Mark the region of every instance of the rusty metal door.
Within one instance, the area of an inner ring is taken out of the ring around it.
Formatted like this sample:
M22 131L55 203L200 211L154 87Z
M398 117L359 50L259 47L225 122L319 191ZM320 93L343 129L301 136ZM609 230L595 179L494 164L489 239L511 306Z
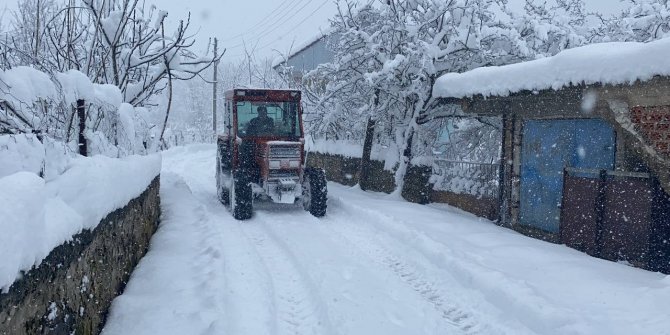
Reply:
M568 168L564 177L563 201L560 231L561 243L594 256L613 261L626 261L636 266L666 273L670 272L670 209L670 198L655 180L648 173L579 169Z
M572 167L586 169L603 169L610 170L614 168L615 137L613 128L603 120L597 119L569 119L567 120L529 120L524 122L521 165L520 206L520 215L519 220L521 224L554 233L559 233L560 213L560 207L562 199L563 179L563 170L567 167Z

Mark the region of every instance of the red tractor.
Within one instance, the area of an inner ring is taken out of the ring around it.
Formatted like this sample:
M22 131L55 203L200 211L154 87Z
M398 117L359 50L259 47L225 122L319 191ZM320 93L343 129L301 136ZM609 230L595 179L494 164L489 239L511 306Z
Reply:
M251 218L254 200L267 200L277 203L290 204L301 203L305 210L317 217L323 217L326 212L327 190L324 170L305 167L304 137L302 119L301 92L296 90L240 89L233 89L225 93L225 133L217 137L217 166L216 171L217 191L219 199L224 205L228 205L235 219L244 220Z

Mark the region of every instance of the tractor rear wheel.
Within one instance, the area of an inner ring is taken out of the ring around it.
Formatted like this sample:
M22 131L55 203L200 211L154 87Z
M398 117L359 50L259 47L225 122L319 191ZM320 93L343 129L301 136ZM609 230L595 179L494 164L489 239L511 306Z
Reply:
M302 200L303 206L305 210L310 212L314 217L321 217L325 216L327 207L327 185L324 171L320 169L308 168L304 173L302 189L303 189Z
M232 175L229 192L229 202L230 210L234 218L238 220L246 220L252 217L253 206L252 205L253 197L252 188L246 173L242 172L237 172Z

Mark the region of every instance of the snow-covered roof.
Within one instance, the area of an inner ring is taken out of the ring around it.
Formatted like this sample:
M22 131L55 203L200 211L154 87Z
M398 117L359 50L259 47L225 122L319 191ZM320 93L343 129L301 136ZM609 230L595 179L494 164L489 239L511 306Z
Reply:
M330 35L334 30L331 26L329 28L319 31L319 33L311 38L299 44L292 46L293 51L286 55L279 56L273 60L272 67L274 68L282 64L282 63L298 54L324 38Z
M645 81L657 76L670 76L670 37L648 43L626 42L599 43L562 51L554 56L510 65L478 68L464 73L448 73L437 79L433 92L434 96L445 98L460 98L478 95L489 96L505 96L526 90L533 91L552 89L556 90L573 85L608 84L631 84L638 80Z

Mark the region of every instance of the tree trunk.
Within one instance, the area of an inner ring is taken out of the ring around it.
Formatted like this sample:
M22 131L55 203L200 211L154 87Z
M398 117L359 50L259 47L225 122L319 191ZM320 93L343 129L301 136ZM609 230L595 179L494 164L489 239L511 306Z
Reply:
M415 122L411 122L405 134L403 147L401 148L402 152L400 156L399 163L398 167L395 173L395 184L396 188L394 193L400 195L402 194L402 190L404 186L404 180L407 170L408 166L410 165L413 153L412 154L412 149L413 139L415 131Z
M363 152L360 165L359 180L359 185L362 190L366 190L369 189L369 172L371 168L371 149L372 151L374 133L376 121L369 117L367 124Z
M164 121L160 135L159 140L160 145L166 150L168 146L164 145L164 132L165 132L171 108L173 92L172 77L169 60L168 61L167 56L164 57L165 65L167 70L168 78L168 103L165 116ZM165 24L161 23L161 27L163 40L163 46L165 47L164 29L164 25Z

